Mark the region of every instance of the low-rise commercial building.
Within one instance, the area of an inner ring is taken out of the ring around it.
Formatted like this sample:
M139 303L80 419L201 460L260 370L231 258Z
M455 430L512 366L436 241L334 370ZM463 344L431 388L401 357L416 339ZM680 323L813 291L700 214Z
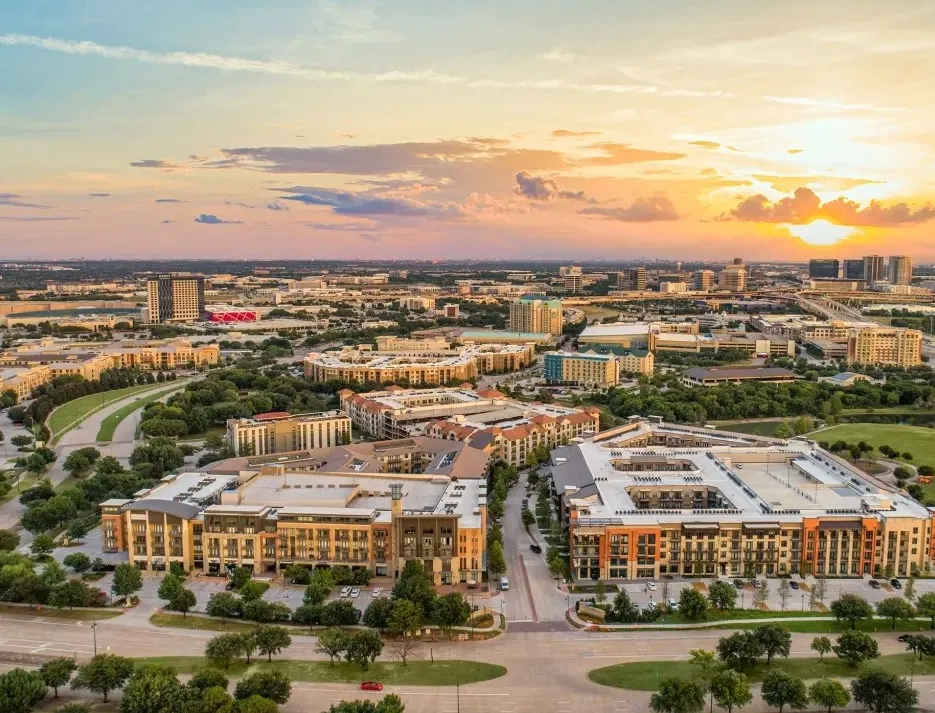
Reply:
M586 327L578 338L579 345L596 348L606 347L628 349L647 349L652 352L669 351L696 353L706 351L739 350L748 352L753 356L767 356L771 355L796 356L796 342L789 338L752 332L718 331L708 334L699 334L699 326L696 322L657 323L621 323L594 325Z
M482 453L472 469L459 466L459 455L472 450L441 441L427 462L413 454L435 439L422 439L423 444L408 441L367 444L373 452L385 453L385 459L358 458L346 447L221 462L208 473L188 473L164 478L158 485L130 500L109 500L102 503L102 530L106 551L128 551L129 561L144 569L164 570L177 561L187 570L218 575L236 567L247 567L255 573L278 572L292 564L314 568L340 565L369 570L378 576L395 577L409 559L422 562L437 585L480 582L486 571L486 458ZM408 459L394 458L394 454L408 455ZM423 470L404 470L409 465Z
M787 369L775 367L752 367L733 367L691 368L685 371L682 376L682 381L685 385L707 387L730 383L758 382L773 383L787 383L795 380L795 373Z
M892 571L897 577L907 577L914 568L927 572L935 562L933 512L805 439L783 440L666 423L656 418L633 417L627 425L582 439L552 452L552 488L568 528L572 574L579 579L641 580L673 575L748 577L803 574L858 577Z
M258 414L250 418L227 420L227 438L236 455L261 455L331 447L351 443L351 421L345 413L335 410L324 412L292 415L285 412L273 412Z

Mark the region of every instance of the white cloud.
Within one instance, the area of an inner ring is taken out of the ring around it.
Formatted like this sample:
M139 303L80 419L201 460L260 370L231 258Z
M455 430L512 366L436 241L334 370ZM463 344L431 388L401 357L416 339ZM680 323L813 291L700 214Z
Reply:
M823 100L805 97L779 96L766 95L761 97L764 101L788 105L831 109L845 111L902 112L907 110L899 107L881 107L867 103L845 103L832 100Z

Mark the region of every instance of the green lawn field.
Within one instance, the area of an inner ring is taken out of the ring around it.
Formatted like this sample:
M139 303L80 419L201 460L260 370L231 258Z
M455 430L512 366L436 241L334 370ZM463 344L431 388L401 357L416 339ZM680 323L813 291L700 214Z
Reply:
M852 444L862 440L877 448L884 444L903 452L910 452L913 457L912 463L918 465L928 464L935 465L935 430L924 427L893 424L843 424L814 432L808 437L827 442L842 440Z
M112 440L117 426L124 420L133 413L143 408L148 404L158 400L170 392L176 390L181 387L172 387L172 388L161 390L147 395L122 407L116 411L108 415L102 422L96 438L97 442L108 442Z
M159 384L145 384L88 395L74 400L61 405L52 412L48 421L48 426L54 438L59 436L72 425L86 417L99 408L132 395L163 386Z

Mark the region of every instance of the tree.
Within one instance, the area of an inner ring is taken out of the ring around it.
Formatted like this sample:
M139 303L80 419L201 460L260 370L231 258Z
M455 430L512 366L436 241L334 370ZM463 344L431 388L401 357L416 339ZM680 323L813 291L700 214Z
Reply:
M236 588L241 597L241 599L244 604L255 601L260 600L268 587L266 584L251 579Z
M528 530L536 521L534 513L527 507L523 509L521 516L523 526Z
M917 601L916 610L919 615L929 617L930 619L930 628L935 630L935 592L928 592L920 596Z
M370 630L362 630L356 632L349 638L345 652L345 658L348 663L359 665L363 670L367 670L369 666L383 650L383 642L378 632Z
M488 572L491 578L495 580L506 571L506 564L502 544L497 539L489 544L488 551ZM552 564L550 559L549 564L551 570Z
M286 629L278 626L260 626L255 630L254 635L257 643L257 647L260 653L267 655L270 662L273 654L278 654L284 649L290 646L292 642L291 638Z
M720 707L725 708L728 713L732 713L733 707L742 707L752 700L752 695L747 677L738 671L728 669L714 674L710 686L713 697Z
M69 703L59 707L55 711L55 713L91 713L88 707L79 703Z
M395 600L407 600L421 607L422 612L430 611L435 598L435 590L431 576L426 572L420 560L408 560L393 589L392 595ZM488 571L490 571L490 556L488 552Z
M240 599L228 592L221 592L210 595L206 608L206 613L210 616L231 618L239 616L242 611L242 604Z
M781 713L785 706L798 710L802 710L806 708L809 700L806 686L804 681L780 670L772 670L766 676L762 684L761 693L762 698L767 704L778 708Z
M156 596L167 601L168 601L183 587L182 578L175 575L168 571L159 584L159 588L156 592Z
M104 475L112 475L120 473L124 470L122 465L117 459L112 456L104 456L99 459L95 465L95 474L99 476Z
M726 581L719 580L712 583L708 589L708 598L712 607L716 608L721 611L728 609L733 609L736 603L737 595L737 589Z
M169 610L182 613L184 618L188 611L192 609L197 603L195 594L191 591L184 587L180 587L172 596L166 607Z
M850 623L852 629L856 629L856 622L863 619L870 619L873 615L873 610L870 604L863 598L853 594L843 594L831 604L831 612L837 621L846 621Z
M348 644L348 637L342 630L335 628L329 628L319 635L315 651L328 655L332 666L336 658L339 658L346 649Z
M700 668L702 681L706 690L710 691L710 682L713 675L718 669L718 664L715 653L707 650L696 649L690 651L690 663ZM711 709L713 712L713 694L711 700Z
M307 605L319 605L325 602L330 592L330 587L325 587L322 583L314 582L308 584L305 589L303 599L303 603ZM301 568L306 571L305 568Z
M433 607L433 618L435 622L443 631L447 631L450 637L451 629L456 626L462 626L467 622L471 612L471 607L462 594L455 592L436 598Z
M31 553L38 558L44 557L50 554L55 548L55 542L51 534L43 533L36 536L30 546Z
M915 590L917 577L912 573L907 579L905 583L903 592L904 596L910 603L914 600L916 595Z
M360 614L350 601L346 600L334 600L325 605L322 609L321 623L326 626L352 626L357 624Z
M391 615L388 622L388 629L398 637L393 646L395 652L405 667L409 655L414 647L414 637L422 626L423 614L421 607L410 601L402 599L396 601Z
M879 656L879 648L875 639L867 633L850 630L841 635L833 649L836 655L854 668L862 662Z
M764 579L765 580L761 580L760 585L754 590L753 603L756 608L761 608L767 601L769 593L769 586L768 581Z
M891 619L891 630L895 630L897 620L906 620L910 618L914 615L914 610L911 604L901 597L889 597L877 603L876 608L879 616Z
M71 580L57 586L50 592L49 599L49 604L57 608L84 606L90 603L89 599L94 595L91 593L100 590L92 590L82 582L78 580Z
M615 620L626 623L635 622L639 616L639 610L637 606L631 599L625 589L621 588L615 598L613 604L613 611Z
M778 590L781 606L781 610L785 612L790 596L790 587L788 579L782 578L778 585Z
M679 611L684 618L692 621L701 620L706 617L708 602L704 595L692 587L686 587L681 590L679 601Z
M833 708L844 708L850 701L851 696L847 689L838 681L834 679L825 678L817 681L810 686L809 691L809 699L813 703L827 709L828 713L832 713Z
M207 642L204 655L212 665L226 670L236 658L240 656L242 652L242 639L240 634L232 633L226 633L215 636Z
M27 713L43 699L48 691L39 673L18 668L14 668L0 676L0 710L4 713Z
M663 679L659 684L659 690L650 697L650 709L655 713L700 713L704 710L705 692L700 684L690 679L676 678Z
M300 605L293 613L291 618L294 623L307 626L315 626L320 624L322 619L323 609L322 605Z
M379 597L372 600L363 615L362 622L370 628L379 629L381 633L388 626L389 620L393 610L394 604L391 599L384 597Z
M202 689L192 687L190 681L187 688L188 702L185 713L235 713L235 702L231 695L227 692L226 687L215 686Z
M726 637L720 639L717 646L718 657L728 666L739 670L754 664L764 652L763 645L756 633L750 629L745 631L738 631Z
M773 656L780 656L784 658L788 658L791 648L791 634L778 623L770 623L755 628L754 632L758 641L760 642L767 657L767 665L769 665Z
M67 555L63 558L62 562L65 566L69 567L75 572L80 574L91 568L91 560L87 555L81 552L75 552Z
M219 687L225 690L228 688L229 682L226 676L221 672L215 669L209 668L203 668L196 671L187 684L191 688L197 689L203 691L215 687Z
M810 648L819 653L820 661L823 661L823 656L832 651L832 644L829 638L825 636L818 636L813 639Z
M291 683L286 675L278 671L262 671L248 676L238 681L234 695L236 699L241 700L257 695L284 705L291 695Z
M0 529L0 552L7 551L13 551L20 545L20 536L16 533L7 529Z
M93 692L102 694L105 703L110 691L122 688L133 672L134 664L131 659L111 654L100 654L95 656L86 664L78 668L77 675L71 680L71 689L87 689Z
M275 702L260 696L255 695L236 702L235 709L236 713L278 713L277 705Z
M139 568L132 564L121 564L116 567L113 577L113 582L111 588L113 593L118 596L129 596L141 589L143 584L142 574Z
M185 688L178 680L175 670L169 667L154 665L138 667L132 674L124 689L120 706L120 713L184 713L189 696Z
M877 671L869 671L858 676L851 684L851 688L854 700L858 703L862 704L875 713L911 713L916 707L918 700L918 692L912 687L907 679L894 674Z
M58 698L58 688L67 684L70 680L72 675L77 668L77 664L73 658L62 657L49 660L43 663L40 667L38 672L44 684L54 690L54 698Z
M813 588L816 597L819 603L823 604L827 588L827 579L824 573L817 573L814 581Z

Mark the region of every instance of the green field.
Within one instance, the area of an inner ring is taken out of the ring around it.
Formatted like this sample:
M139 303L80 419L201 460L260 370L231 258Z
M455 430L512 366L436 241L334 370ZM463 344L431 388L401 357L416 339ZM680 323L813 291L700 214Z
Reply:
M96 442L108 442L112 440L117 426L124 420L133 413L151 403L158 400L170 392L178 389L180 387L174 387L146 395L122 407L116 411L108 415L102 422L96 438Z
M408 685L451 686L491 680L506 674L506 667L482 662L457 660L439 660L434 662L422 660L410 660L407 665L397 662L374 662L366 671L357 666L342 662L332 665L327 661L309 661L275 660L270 663L260 660L249 665L240 660L224 672L234 676L269 670L279 671L285 674L294 682L357 683L368 680L378 681L386 685ZM143 663L170 666L182 674L191 673L206 666L205 658L192 656L171 656L137 659Z
M718 429L741 433L771 437L775 436L778 427L783 423L785 419L778 419L774 420L753 422L715 424Z
M72 425L86 417L101 407L132 395L158 387L153 384L145 384L92 394L70 401L56 408L49 416L48 426L53 435L53 439L58 437Z
M929 658L919 661L911 654L894 654L880 657L855 668L829 654L822 663L816 658L775 659L770 666L761 663L743 672L753 681L761 681L770 670L778 668L804 680L826 677L850 678L865 670L877 669L896 674L909 675L911 671L915 676L935 673L935 659ZM660 680L673 677L690 678L699 675L699 668L686 661L642 661L614 665L593 670L588 673L589 679L598 684L619 688L649 691L657 690Z
M115 609L85 609L81 610L57 609L45 606L41 607L24 607L4 605L0 605L0 614L9 615L34 616L48 618L75 620L99 620L115 618L123 614L123 611Z
M862 440L877 448L882 445L888 445L902 452L912 453L914 464L928 464L935 465L935 430L923 427L894 424L879 424L859 423L838 425L809 434L811 438L829 442L841 440L851 443L856 443Z

